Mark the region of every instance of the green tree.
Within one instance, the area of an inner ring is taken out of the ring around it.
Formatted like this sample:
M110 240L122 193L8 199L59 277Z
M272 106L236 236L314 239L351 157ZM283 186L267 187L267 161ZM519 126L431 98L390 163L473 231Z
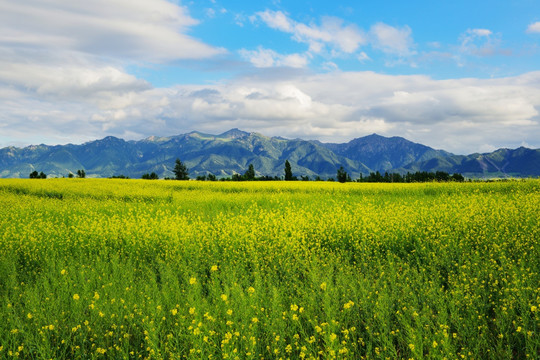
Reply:
M30 173L29 176L30 179L46 179L47 177L47 175L43 172L38 173L37 171L34 171Z
M77 170L77 177L80 178L85 178L86 176L85 170Z
M178 180L188 180L189 176L188 169L185 164L180 161L181 160L177 158L175 162L175 166L173 171L175 175L175 179Z
M291 166L288 160L286 160L284 169L285 175L284 181L291 181L293 180L293 176Z
M244 176L243 176L245 180L250 181L255 180L255 172L253 164L250 164L247 171L245 172Z
M158 175L154 172L150 173L152 174L145 173L147 174L142 175L142 179L151 180L155 180L159 179Z
M341 183L345 183L348 179L348 175L346 171L344 170L343 166L339 166L341 167L337 170L337 181Z

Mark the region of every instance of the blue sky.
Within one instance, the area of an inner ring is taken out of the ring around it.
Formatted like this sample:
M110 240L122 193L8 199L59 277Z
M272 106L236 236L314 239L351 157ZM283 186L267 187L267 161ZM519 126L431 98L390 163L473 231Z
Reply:
M315 72L326 72L337 69L345 71L374 71L386 74L425 74L437 79L468 77L486 78L518 75L525 72L537 70L539 57L538 36L527 33L528 25L540 20L540 4L534 1L398 1L374 2L343 1L339 2L317 1L285 1L223 2L207 0L189 4L190 12L202 22L191 31L193 36L213 45L227 49L230 61L238 60L238 55L245 51L272 50L281 55L297 54L307 56L307 68ZM352 27L362 38L355 50L343 51L328 41L319 53L310 51L308 40L295 39L294 29L288 32L270 24L269 18L282 16L293 24L322 29L325 21L341 22L340 27ZM165 85L181 82L199 81L200 77L214 80L212 74L193 74L189 68L177 67L174 76L165 79L162 72L158 71L153 78L156 84ZM384 25L396 35L402 34L407 52L380 45L374 37L378 25ZM232 68L228 75L232 75L236 72ZM262 17L268 13L267 21ZM488 30L484 34L477 30ZM242 65L237 71L244 70Z
M540 4L537 0L480 1L244 1L90 0L85 2L0 0L0 147L12 145L79 143L111 135L134 140L153 135L166 136L197 130L216 134L234 127L265 134L340 142L375 133L387 136L398 136L457 153L485 152L501 147L540 147Z

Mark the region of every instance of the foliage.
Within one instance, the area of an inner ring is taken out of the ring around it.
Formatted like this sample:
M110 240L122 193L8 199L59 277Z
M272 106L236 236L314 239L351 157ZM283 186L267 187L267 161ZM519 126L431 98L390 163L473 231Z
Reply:
M244 174L243 176L244 180L248 181L252 181L255 180L255 176L256 176L253 164L248 165L248 169Z
M350 177L342 166L340 166L340 167L337 171L337 176L336 174L337 180L338 182L343 183L347 182L348 180L349 182L351 181Z
M175 179L178 180L188 180L189 176L188 169L185 164L180 161L181 160L177 158L175 162L175 166L173 171L175 175Z
M289 181L298 180L293 175L290 163L287 159L285 162L284 169L284 174L285 172L284 179L285 181Z
M479 183L372 184L317 182L191 182L89 179L52 179L45 181L3 179L0 186L0 358L50 359L95 358L148 358L333 359L446 359L535 359L540 352L540 228L540 180Z
M85 178L86 176L85 170L81 169L77 170L77 177L80 178Z
M357 182L368 182L391 183L403 183L426 182L430 182L434 181L441 182L446 182L450 181L461 182L465 180L462 174L455 173L451 175L443 171L429 172L417 172L413 173L407 172L406 176L398 173L390 173L386 172L382 176L379 171L370 173L366 178L361 175Z
M159 179L158 175L154 172L150 173L147 173L143 174L141 178L147 180L155 180Z
M37 171L34 171L30 173L29 176L30 179L46 179L47 177L45 173L43 172L38 173Z

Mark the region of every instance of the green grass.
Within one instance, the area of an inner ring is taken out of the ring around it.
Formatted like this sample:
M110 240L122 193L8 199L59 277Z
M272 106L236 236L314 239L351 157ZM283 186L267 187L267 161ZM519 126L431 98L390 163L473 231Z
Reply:
M52 179L48 180L0 180L0 358L65 359L77 358L258 359L300 358L377 359L515 359L540 357L540 228L540 181L457 184L349 184L327 183L219 183L123 180Z

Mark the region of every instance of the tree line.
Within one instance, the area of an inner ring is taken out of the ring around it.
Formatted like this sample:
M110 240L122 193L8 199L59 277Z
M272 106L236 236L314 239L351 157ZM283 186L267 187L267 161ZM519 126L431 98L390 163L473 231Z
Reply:
M46 179L47 177L47 175L42 171L38 173L37 171L34 171L29 174L29 178L32 179ZM85 178L86 176L85 170L83 170L79 169L78 171L77 169L77 177L80 178ZM76 176L71 172L67 175L68 178L72 178Z
M402 183L425 182L449 182L447 181L462 182L465 180L461 174L455 173L451 175L447 172L439 171L433 172L419 171L412 173L408 172L405 174L385 172L383 176L379 171L372 172L367 176L360 175L358 179L353 180L344 168L341 166L337 169L336 178L330 178L325 181L337 181L341 183L350 182ZM249 164L248 168L244 174L234 174L230 177L220 178L219 181L278 181L282 180L289 181L310 181L311 179L307 176L300 176L300 179L293 174L290 162L286 160L284 166L284 177L264 175L257 177L253 163ZM189 180L189 169L181 160L177 158L173 170L174 178L165 178L165 180ZM218 181L218 179L214 174L198 175L195 180L202 181ZM160 177L154 172L143 174L141 178L147 180L156 180ZM33 171L29 177L33 179L38 178L43 179L48 176L42 172ZM77 177L81 178L85 178L86 174L84 170L77 170ZM123 175L111 176L111 178L129 179L129 177ZM312 180L317 181L324 181L319 175ZM74 174L70 172L67 177L74 178Z
M450 174L442 171L431 172L419 171L412 173L408 172L404 175L397 173L391 173L385 172L383 176L379 171L372 172L367 176L360 175L359 179L353 180L344 168L340 166L336 173L336 179L332 178L327 179L326 181L337 181L341 183L350 182L404 183L423 182L447 182L451 181L458 182L462 182L466 179L459 173ZM292 168L290 162L286 160L284 166L284 177L273 176L264 175L257 178L255 169L253 164L249 164L248 168L244 174L234 174L230 177L220 178L219 181L278 181L282 180L289 181L310 181L311 179L307 176L301 176L299 180L298 177L293 175ZM177 180L185 180L189 179L187 167L177 158L174 172ZM206 175L197 176L196 180L203 181L217 181L216 175L211 174ZM313 180L316 181L324 181L317 175Z

